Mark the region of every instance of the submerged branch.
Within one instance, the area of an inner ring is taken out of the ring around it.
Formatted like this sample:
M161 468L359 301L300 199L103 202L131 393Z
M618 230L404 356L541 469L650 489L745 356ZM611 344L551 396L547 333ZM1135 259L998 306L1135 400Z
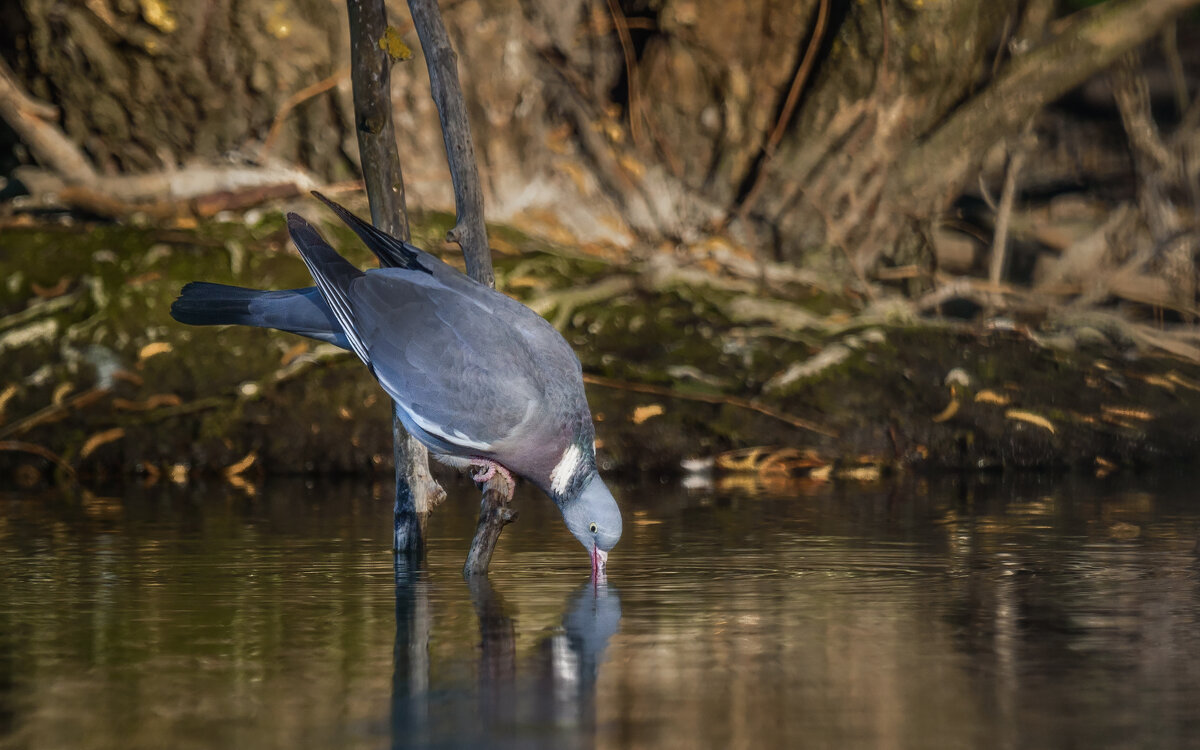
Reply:
M455 196L456 224L447 234L447 239L460 245L465 260L467 275L490 288L495 288L495 278L484 220L483 197L465 102L458 76L457 56L452 47L435 0L409 0L409 6L415 28L420 39L430 78L432 95L438 111ZM486 575L494 549L503 527L514 520L516 515L509 506L513 487L498 491L496 483L490 482L484 488L478 525L464 568L464 576Z
M406 209L402 170L396 144L390 95L390 57L379 43L387 29L386 12L383 0L347 0L351 36L351 73L357 134L363 173L374 225L400 239L408 240L410 236ZM393 410L393 430L396 491L395 491L393 550L398 551L417 551L421 544L421 527L430 508L445 492L430 475L427 448L404 430L397 414Z

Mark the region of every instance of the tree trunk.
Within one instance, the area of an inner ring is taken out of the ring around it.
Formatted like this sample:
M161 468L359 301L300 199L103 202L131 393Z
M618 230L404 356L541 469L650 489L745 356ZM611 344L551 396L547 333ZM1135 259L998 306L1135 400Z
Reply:
M713 0L462 0L445 6L444 20L456 52L490 220L507 221L530 233L572 243L691 244L722 228L760 257L869 275L877 261L930 265L929 230L972 180L976 170L1050 104L1200 0L1112 0L1056 20L1053 0L926 0L763 0L734 4ZM63 128L103 173L152 171L195 157L210 160L256 151L288 97L333 77L348 58L344 30L334 7L316 0L228 0L194 5L106 0L77 4L24 0L0 10L0 47L27 93L63 108ZM393 97L411 204L446 209L453 204L439 125L424 66L403 63L393 70ZM350 176L346 144L352 128L346 96L324 91L295 105L270 153L329 180ZM1200 65L1187 59L1197 24L1188 21L1179 48L1190 70ZM1043 160L1031 153L1025 173L1037 174ZM411 47L418 40L397 20Z
M275 116L289 96L345 67L349 58L344 14L339 6L320 0L219 0L197 3L155 2L132 3L115 0L63 3L50 0L19 0L0 9L0 49L30 93L61 108L61 127L104 174L158 172L195 160L210 162L257 160L262 156L300 165L316 173L345 180L357 159L348 157L343 147L353 148L353 118L346 103L332 97L315 97L295 108L268 155L259 152Z

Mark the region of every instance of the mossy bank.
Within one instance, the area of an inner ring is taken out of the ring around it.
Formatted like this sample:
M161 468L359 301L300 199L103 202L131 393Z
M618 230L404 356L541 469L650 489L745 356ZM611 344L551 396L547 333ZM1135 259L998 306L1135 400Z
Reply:
M1200 369L1190 360L1140 348L1113 320L988 328L916 318L897 305L873 304L795 276L739 275L724 251L705 256L652 252L640 260L613 261L600 253L552 246L505 227L492 227L499 287L537 308L559 327L581 356L597 426L600 461L611 472L672 474L693 469L750 470L793 476L898 470L990 470L1006 468L1077 468L1096 472L1194 458L1200 450ZM391 435L388 399L354 358L327 346L282 333L236 328L191 328L174 323L167 312L181 285L195 278L271 289L309 285L303 264L290 248L279 213L258 219L184 227L8 225L0 234L0 484L29 487L72 472L86 482L138 477L182 481L205 475L241 477L264 473L391 473ZM454 258L442 241L448 216L416 216L416 242ZM368 266L370 256L344 229L326 224L327 235L351 260Z

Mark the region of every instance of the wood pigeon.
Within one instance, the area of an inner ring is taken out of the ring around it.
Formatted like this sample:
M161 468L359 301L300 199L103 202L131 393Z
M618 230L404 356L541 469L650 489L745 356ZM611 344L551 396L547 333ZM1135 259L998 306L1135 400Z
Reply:
M288 231L318 286L301 289L266 291L202 282L188 283L172 306L170 315L180 322L193 325L239 324L288 331L353 350L395 402L400 420L439 460L459 468L481 466L475 481L487 481L496 471L523 476L548 494L560 509L567 527L591 555L594 571L603 572L608 553L622 534L622 519L614 498L596 471L593 423L585 396L580 362L562 336L547 321L521 303L474 280L426 252L381 231L316 192L351 228L386 267L362 271L343 258L300 215L287 214Z

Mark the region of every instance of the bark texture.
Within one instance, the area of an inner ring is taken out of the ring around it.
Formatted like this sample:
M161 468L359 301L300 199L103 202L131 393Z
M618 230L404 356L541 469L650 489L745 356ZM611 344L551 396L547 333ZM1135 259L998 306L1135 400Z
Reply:
M0 9L0 50L31 94L62 109L61 127L102 172L149 172L172 168L195 159L208 161L256 159L273 119L288 95L331 75L349 59L344 8L321 0L217 0L200 3L112 0L64 3L51 0L21 0ZM353 120L344 101L327 96L315 98L298 107L273 146L272 157L302 165L319 174L345 179L357 157L348 157L345 148L353 150Z
M1200 0L1116 0L1058 18L1050 1L764 0L734 4L708 0L461 0L441 8L461 78L489 217L553 239L581 243L694 243L721 229L760 256L808 266L832 266L868 277L882 265L932 264L928 237L949 206L1046 105L1102 71ZM335 8L313 0L234 0L189 6L161 0L95 0L77 5L23 0L0 10L0 49L26 93L62 108L62 127L103 173L152 171L173 163L253 153L282 109L287 117L269 153L330 180L345 176L357 155L347 146L352 120L344 80L286 109L287 98L335 75L348 57L346 34ZM424 65L400 63L393 72L393 99L411 203L445 209L454 204L438 119ZM1196 23L1187 21L1175 46L1180 107L1196 99L1191 52ZM406 42L419 48L400 3L392 2L391 17ZM1024 175L1033 182L1045 171L1045 160L1031 153Z

